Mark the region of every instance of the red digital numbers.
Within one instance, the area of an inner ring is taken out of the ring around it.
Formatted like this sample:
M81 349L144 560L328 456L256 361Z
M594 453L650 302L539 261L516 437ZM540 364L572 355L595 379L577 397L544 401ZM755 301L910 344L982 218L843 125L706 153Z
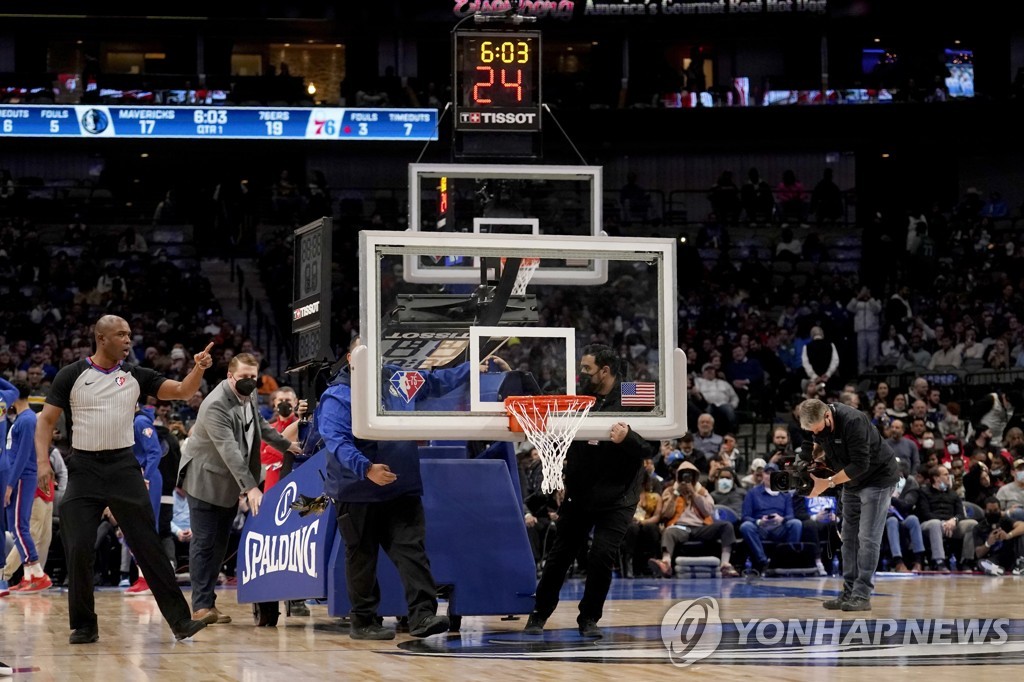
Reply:
M472 88L472 97L474 104L482 105L493 104L493 99L485 95L489 94L482 91L495 85L495 68L486 66L477 66L475 70L484 74ZM500 68L500 86L513 91L515 103L521 103L523 99L523 72L521 68L512 69ZM509 74L514 74L514 77Z

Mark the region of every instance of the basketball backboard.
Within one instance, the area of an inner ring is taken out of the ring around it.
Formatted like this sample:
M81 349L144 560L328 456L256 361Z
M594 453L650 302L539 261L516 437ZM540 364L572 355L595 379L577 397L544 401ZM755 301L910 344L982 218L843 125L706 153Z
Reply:
M411 230L432 233L482 233L517 235L569 235L598 237L602 235L602 168L597 166L526 165L521 164L409 164L409 225ZM404 262L406 279L411 282L472 283L477 280L477 262L441 263L435 258L410 258ZM586 259L570 262L563 259L547 259L533 276L538 284L573 282L596 284L606 281L604 263Z
M523 434L511 432L502 400L509 395L576 394L580 358L587 344L598 342L612 346L625 370L620 376L628 409L620 412L590 412L576 438L604 439L615 422L626 421L646 439L676 437L686 431L686 363L676 339L676 245L672 239L470 233L360 232L360 332L364 345L352 351L353 425L356 436L377 439L519 440ZM578 281L539 284L530 279L523 294L512 294L519 263L533 257L545 262L587 262L597 264L607 273L607 283L587 285ZM459 265L477 275L474 283L440 284L408 280L407 261L428 259Z

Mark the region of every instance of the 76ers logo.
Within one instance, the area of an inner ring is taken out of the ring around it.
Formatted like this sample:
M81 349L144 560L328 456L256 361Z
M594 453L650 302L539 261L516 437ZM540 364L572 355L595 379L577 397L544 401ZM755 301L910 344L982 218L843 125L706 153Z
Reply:
M392 392L402 396L406 403L410 402L425 384L425 380L419 372L413 371L396 371L389 380L392 387Z
M126 377L124 376L119 376L115 379L115 383L116 383L118 387L122 387L125 383L126 381Z

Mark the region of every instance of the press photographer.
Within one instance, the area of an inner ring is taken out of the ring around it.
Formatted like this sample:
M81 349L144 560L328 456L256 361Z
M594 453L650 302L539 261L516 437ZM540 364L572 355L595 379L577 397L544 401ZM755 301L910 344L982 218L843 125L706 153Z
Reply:
M822 478L812 471L808 474L815 483L807 497L815 497L836 486L843 486L841 497L843 542L842 555L844 585L840 596L824 603L826 610L866 611L871 609L870 598L874 587L873 578L878 561L888 506L898 478L896 458L888 444L870 422L866 414L843 404L826 404L816 399L807 399L798 407L800 427L813 434L814 450L801 449L800 458L808 461L821 460L829 468L839 473Z

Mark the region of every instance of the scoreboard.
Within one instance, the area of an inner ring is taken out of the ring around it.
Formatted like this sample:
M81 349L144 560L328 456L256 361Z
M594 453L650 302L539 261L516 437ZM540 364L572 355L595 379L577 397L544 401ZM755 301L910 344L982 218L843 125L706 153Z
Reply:
M330 336L331 314L332 232L332 218L323 217L296 229L293 234L294 256L293 302L291 308L294 345L291 370L325 360L334 361Z
M459 131L539 131L541 127L541 33L534 31L473 31L467 30L454 33L454 57L455 129Z
M358 108L120 106L109 105L0 105L0 137L159 138L195 139L263 139L432 141L437 140L438 113L436 109L380 109Z

